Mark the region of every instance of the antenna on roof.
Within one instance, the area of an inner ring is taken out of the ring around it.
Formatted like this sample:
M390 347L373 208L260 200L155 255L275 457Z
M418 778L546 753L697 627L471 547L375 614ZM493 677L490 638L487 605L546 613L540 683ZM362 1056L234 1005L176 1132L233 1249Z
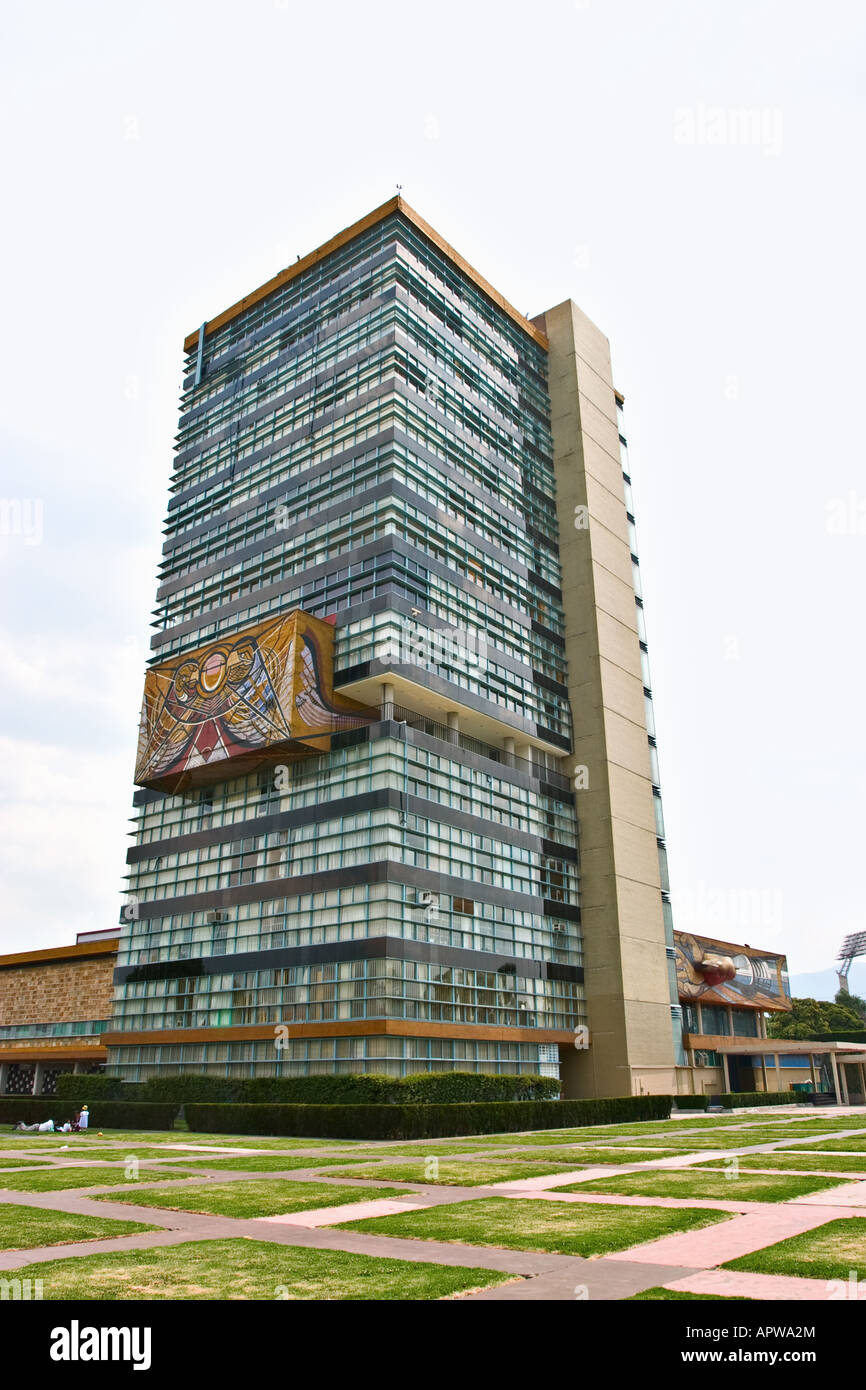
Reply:
M403 185L397 182L396 187L397 194L399 197L402 193Z

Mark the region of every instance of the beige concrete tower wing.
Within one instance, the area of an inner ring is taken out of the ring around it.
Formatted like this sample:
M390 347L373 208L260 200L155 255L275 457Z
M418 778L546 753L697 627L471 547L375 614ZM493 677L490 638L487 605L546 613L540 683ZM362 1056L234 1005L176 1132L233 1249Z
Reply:
M567 301L534 320L550 339L549 376L570 700L574 724L574 766L587 768L587 787L577 791L581 857L581 905L591 1048L562 1059L567 1094L611 1096L643 1092L677 1093L660 876L634 588L609 342L573 302Z

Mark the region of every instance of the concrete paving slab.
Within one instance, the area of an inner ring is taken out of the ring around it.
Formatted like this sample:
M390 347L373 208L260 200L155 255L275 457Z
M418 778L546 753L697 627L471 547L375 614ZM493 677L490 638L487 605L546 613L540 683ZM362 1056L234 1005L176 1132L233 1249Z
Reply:
M315 1209L268 1217L258 1218L264 1223L302 1226L307 1227L319 1227L338 1224L345 1221L404 1214L408 1211L424 1209L430 1204L414 1201L408 1202L396 1200L375 1200L325 1208Z
M701 1294L713 1294L725 1297L772 1301L826 1301L830 1295L829 1281L787 1276L719 1270L710 1270L690 1274L680 1279L664 1283L663 1287L673 1290ZM861 1295L866 1300L866 1288Z
M784 1203L776 1206L765 1205L762 1211L749 1213L711 1227L669 1236L605 1257L613 1260L622 1259L631 1261L687 1265L696 1269L709 1269L834 1220L850 1215L850 1210L834 1207L809 1207Z

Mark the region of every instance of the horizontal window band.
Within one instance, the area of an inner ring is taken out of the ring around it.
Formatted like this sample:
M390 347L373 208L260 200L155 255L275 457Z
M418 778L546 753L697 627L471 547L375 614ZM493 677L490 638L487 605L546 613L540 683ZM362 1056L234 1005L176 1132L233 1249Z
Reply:
M226 826L186 834L131 847L127 853L127 863L133 864L170 854L215 844L244 840L285 829L345 818L368 811L385 809L402 811L404 803L403 793L394 787L300 808L295 811L279 812ZM532 834L512 829L445 805L409 795L406 799L408 814L425 817L437 823L457 827L493 840L557 858L577 861L577 851L573 846L560 845Z
M215 909L223 909L237 904L266 903L278 898L295 897L368 884L392 883L459 897L466 897L536 915L574 921L580 921L580 907L465 879L387 860L361 865L199 893L167 899L140 902L137 906L138 919L151 920Z
M408 960L523 977L583 983L584 973L581 967L449 946L438 945L406 938L386 936L338 942L222 955L118 967L113 974L115 985L155 980L193 978L200 976L285 968L354 960L385 959Z

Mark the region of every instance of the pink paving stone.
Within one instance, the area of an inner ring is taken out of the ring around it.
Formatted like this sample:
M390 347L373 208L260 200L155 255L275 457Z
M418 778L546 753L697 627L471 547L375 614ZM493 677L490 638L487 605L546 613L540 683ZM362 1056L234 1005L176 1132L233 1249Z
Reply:
M490 1184L483 1184L487 1187L506 1189L513 1191L538 1192L557 1186L579 1181L583 1181L588 1173L598 1177L608 1176L609 1168L602 1168L597 1170L580 1170L570 1173L557 1173L519 1180L513 1180Z
M722 1224L666 1237L607 1256L608 1259L647 1263L671 1264L709 1269L834 1220L850 1216L850 1209L781 1204L760 1212L751 1211Z
M432 1204L423 1202L406 1202L391 1200L372 1200L367 1202L359 1202L337 1206L256 1219L270 1223L314 1227L326 1226L347 1221L401 1214L408 1211L424 1208Z
M829 1188L796 1199L797 1205L810 1205L821 1206L825 1205L866 1208L866 1181L846 1182L838 1187ZM866 1215L866 1210L861 1214Z
M714 1294L728 1297L775 1301L826 1301L834 1290L827 1281L800 1277L717 1270L709 1270L694 1274L664 1285L666 1289L699 1294Z
M266 1156L276 1152L273 1150L263 1149L235 1148L200 1145L191 1145L178 1144L167 1146L167 1149L197 1154L213 1154L219 1156L248 1156L261 1155Z

